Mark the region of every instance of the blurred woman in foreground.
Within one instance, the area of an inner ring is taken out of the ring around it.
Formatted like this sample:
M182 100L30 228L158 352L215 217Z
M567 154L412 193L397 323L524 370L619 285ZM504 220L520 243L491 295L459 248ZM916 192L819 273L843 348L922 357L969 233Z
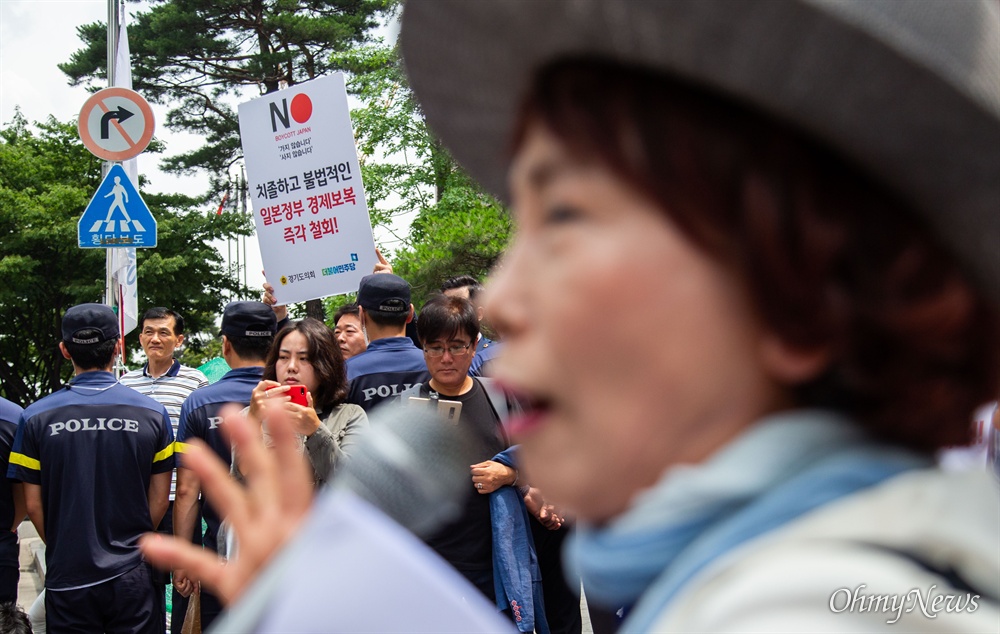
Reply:
M489 289L488 309L507 337L494 374L532 406L511 432L533 484L580 517L580 530L566 552L567 564L582 575L589 601L628 607L627 631L990 631L1000 619L1000 495L989 473L944 474L933 467L934 450L968 440L971 411L998 393L1000 242L1000 8L996 2L685 2L594 0L544 3L437 1L407 3L401 36L407 70L428 122L455 157L483 184L511 200L519 231Z
M959 477L935 470L932 455L940 447L968 442L972 411L997 395L1000 213L1000 12L994 3L846 3L580 2L527 4L514 1L408 4L402 37L408 71L429 123L457 158L483 183L509 195L519 231L488 291L487 313L508 336L494 375L533 407L511 430L532 482L581 518L581 528L564 555L582 576L589 601L628 607L628 631L855 631L883 627L961 631L995 628L1000 616L1000 511L996 483L985 472ZM612 307L607 320L593 318L597 304Z

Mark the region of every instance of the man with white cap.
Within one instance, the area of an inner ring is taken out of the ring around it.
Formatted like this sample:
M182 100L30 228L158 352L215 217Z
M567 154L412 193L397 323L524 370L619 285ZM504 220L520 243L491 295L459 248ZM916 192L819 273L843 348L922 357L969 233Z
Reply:
M22 413L10 458L8 477L22 482L28 514L46 544L45 608L49 631L122 631L151 633L163 632L164 616L150 574L137 545L140 535L153 530L165 513L174 461L174 438L166 409L161 404L117 382L110 370L120 349L118 319L110 307L100 304L81 304L68 309L62 321L61 354L72 361L75 376L65 388L31 405Z

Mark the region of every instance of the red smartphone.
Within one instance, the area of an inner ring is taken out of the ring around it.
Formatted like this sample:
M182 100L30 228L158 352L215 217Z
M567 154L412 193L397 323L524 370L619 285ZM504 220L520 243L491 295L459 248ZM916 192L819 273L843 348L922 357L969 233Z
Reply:
M288 394L292 402L305 407L308 407L307 390L304 385L291 385Z

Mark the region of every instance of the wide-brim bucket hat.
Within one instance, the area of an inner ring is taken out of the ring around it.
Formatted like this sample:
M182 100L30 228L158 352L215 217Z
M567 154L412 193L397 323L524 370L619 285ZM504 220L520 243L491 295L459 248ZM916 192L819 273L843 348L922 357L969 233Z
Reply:
M536 69L562 58L602 56L677 75L790 123L847 157L908 201L995 300L1000 299L1000 2L987 0L408 0L404 7L401 42L406 71L430 127L458 161L482 185L505 200L511 136L521 102Z

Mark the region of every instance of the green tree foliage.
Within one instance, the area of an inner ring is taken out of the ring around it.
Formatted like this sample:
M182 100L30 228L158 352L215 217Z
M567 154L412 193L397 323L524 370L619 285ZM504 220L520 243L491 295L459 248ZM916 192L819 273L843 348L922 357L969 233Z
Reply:
M84 148L78 137L75 124L57 122L54 118L31 127L19 112L0 132L0 279L0 310L4 324L0 336L0 390L6 398L25 405L59 388L72 374L71 366L58 351L61 317L67 308L78 303L103 301L106 252L102 249L80 249L77 245L77 222L101 182L101 163ZM249 233L249 224L238 216L192 212L193 200L184 196L146 194L143 198L158 221L158 248L137 250L139 305L140 311L151 306L169 306L185 315L189 332L210 331L226 297L243 292L226 272L221 257L210 243L228 236ZM133 334L127 343L137 344Z
M414 223L405 248L397 253L394 262L394 271L410 282L413 288L415 305L420 306L426 298L437 291L444 280L457 275L468 274L482 280L494 266L508 243L512 228L509 215L501 205L470 182L464 173L456 172L447 183L441 199L437 204L421 213Z
M335 55L332 64L351 72L349 89L363 104L351 112L361 160L363 177L373 220L387 225L400 213L417 212L407 237L397 236L400 245L392 257L395 272L408 280L414 288L414 303L418 306L449 277L466 273L482 279L494 265L506 246L511 232L510 218L500 202L476 185L461 169L429 130L407 81L398 50L383 46L367 46Z
M162 164L164 170L181 173L204 168L212 179L212 195L226 189L229 168L241 158L237 114L229 102L246 87L257 87L262 94L276 91L283 80L290 85L336 71L330 55L366 41L377 17L395 5L395 0L153 0L151 10L134 14L128 27L134 88L149 100L168 106L167 128L201 135L206 142L196 150L167 158ZM80 26L78 32L85 46L73 54L69 62L58 65L74 85L87 84L96 88L106 85L106 24L98 22Z

